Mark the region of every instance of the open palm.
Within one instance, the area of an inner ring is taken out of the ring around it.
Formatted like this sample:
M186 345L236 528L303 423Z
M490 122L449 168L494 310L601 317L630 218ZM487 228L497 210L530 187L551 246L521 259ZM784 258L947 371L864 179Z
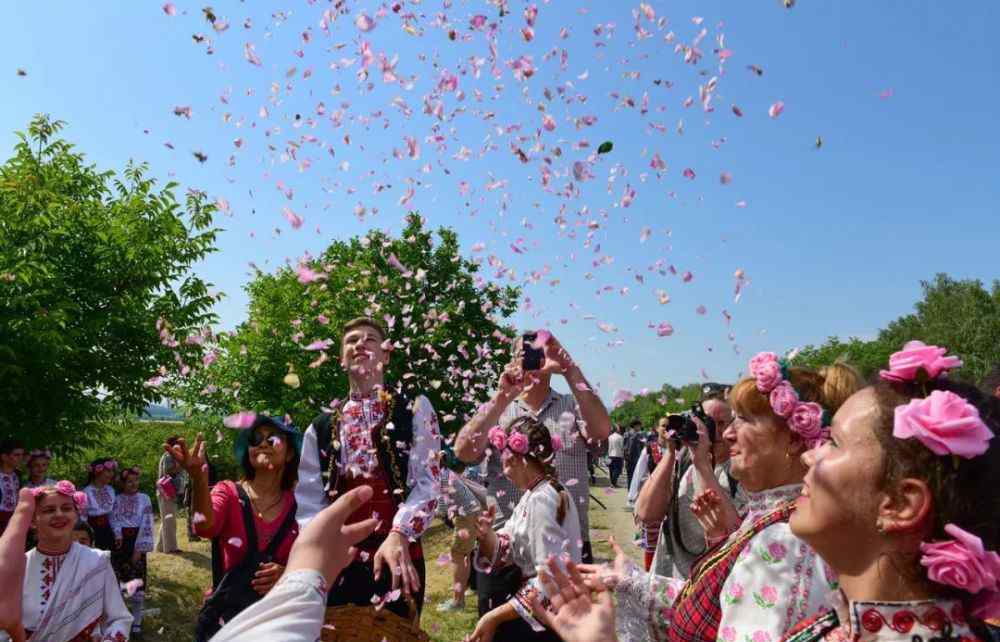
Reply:
M616 640L615 627L615 609L611 594L607 587L598 584L592 589L586 582L573 562L567 562L565 574L554 559L548 562L548 571L544 570L538 575L550 599L554 613L546 611L543 617L551 628L566 642L612 642ZM542 612L541 606L536 601L535 608L536 612Z

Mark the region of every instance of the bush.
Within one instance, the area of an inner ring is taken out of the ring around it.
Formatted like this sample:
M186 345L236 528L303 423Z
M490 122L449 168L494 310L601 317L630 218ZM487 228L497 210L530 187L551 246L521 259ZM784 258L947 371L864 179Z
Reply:
M170 435L178 435L192 441L198 431L197 427L180 422L139 421L130 419L116 421L105 425L99 439L100 446L86 448L66 457L57 456L50 467L49 476L55 479L68 479L81 487L86 483L88 463L100 457L114 457L122 467L139 466L142 472L140 479L140 491L149 495L156 507L155 486L159 461L163 451L163 444ZM220 478L235 479L239 473L232 452L235 433L221 427L218 432L206 431L207 451L212 462L216 465Z

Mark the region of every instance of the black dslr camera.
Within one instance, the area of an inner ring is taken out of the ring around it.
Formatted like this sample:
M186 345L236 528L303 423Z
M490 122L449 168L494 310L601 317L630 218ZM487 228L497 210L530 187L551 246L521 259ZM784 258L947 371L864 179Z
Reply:
M687 443L696 443L698 439L697 426L692 417L697 417L706 427L710 442L714 443L716 439L716 422L704 412L700 402L695 402L689 411L667 416L667 429L673 432L672 441L678 446Z

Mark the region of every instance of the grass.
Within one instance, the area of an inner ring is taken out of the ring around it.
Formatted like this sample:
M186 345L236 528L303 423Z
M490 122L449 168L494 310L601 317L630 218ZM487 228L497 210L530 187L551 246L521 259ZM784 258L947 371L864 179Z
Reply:
M144 639L153 642L189 642L193 637L194 625L204 592L211 584L211 552L208 540L192 543L187 541L185 520L179 517L177 529L179 541L184 552L179 555L150 553L146 608L148 613L143 623ZM422 626L435 642L452 642L462 639L474 629L477 619L475 595L467 595L466 608L463 612L437 613L436 606L452 596L452 567L439 565L438 558L450 549L451 531L442 524L435 524L426 533L423 539L427 568L427 587L424 610L421 621Z

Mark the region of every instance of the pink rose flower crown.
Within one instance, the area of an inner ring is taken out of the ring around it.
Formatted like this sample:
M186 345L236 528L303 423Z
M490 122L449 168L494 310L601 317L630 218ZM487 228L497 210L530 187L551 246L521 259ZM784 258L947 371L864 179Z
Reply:
M809 448L815 447L824 441L829 435L830 415L820 404L813 402L802 402L798 393L790 383L787 359L779 358L774 352L761 352L749 361L749 373L755 380L757 390L768 397L771 408L775 415L785 419L790 429L801 436Z
M961 396L946 390L933 390L927 393L927 384L962 365L962 361L955 356L946 356L947 349L911 340L889 358L889 370L880 370L880 377L891 384L914 384L923 388L925 396L896 407L894 411L893 437L901 440L915 439L937 456L950 456L954 467L960 466L960 458L971 459L986 453L994 434L981 418L977 407ZM950 522L943 530L950 539L920 543L921 563L931 581L972 594L971 615L983 619L1000 617L1000 554L986 550L981 538Z

